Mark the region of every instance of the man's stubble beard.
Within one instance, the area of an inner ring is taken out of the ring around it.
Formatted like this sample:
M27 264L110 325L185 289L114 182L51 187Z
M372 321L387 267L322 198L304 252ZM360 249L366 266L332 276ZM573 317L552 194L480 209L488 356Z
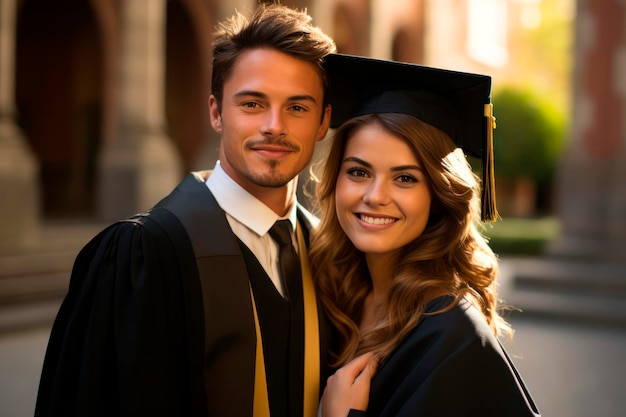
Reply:
M269 161L268 164L269 168L269 172L265 172L261 174L249 171L245 174L249 181L260 187L275 188L279 188L285 186L297 176L300 172L293 172L287 175L279 173L276 168L281 164L277 161Z

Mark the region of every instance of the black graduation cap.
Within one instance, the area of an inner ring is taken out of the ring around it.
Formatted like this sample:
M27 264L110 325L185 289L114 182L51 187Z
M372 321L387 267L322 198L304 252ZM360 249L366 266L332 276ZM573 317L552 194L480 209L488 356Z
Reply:
M331 54L325 57L325 65L330 81L329 100L332 106L331 128L336 128L349 119L360 115L376 113L400 113L413 116L444 131L465 153L481 159L483 167L483 196L482 220L495 220L498 216L495 201L495 184L493 166L493 131L495 124L490 101L491 77L484 75L454 71L406 63L340 54Z

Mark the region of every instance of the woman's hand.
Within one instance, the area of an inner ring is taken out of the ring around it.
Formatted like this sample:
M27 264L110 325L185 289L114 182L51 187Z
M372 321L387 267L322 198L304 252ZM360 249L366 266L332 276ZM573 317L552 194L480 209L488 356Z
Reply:
M366 353L354 359L335 372L335 374L328 378L327 384L322 399L322 417L346 417L350 409L365 411L367 408L369 400L370 382L377 368L377 361L373 359L373 353Z

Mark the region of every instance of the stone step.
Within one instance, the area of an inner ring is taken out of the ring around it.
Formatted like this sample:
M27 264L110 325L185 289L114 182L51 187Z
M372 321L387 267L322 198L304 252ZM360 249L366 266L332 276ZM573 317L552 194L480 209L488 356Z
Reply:
M43 326L47 327L51 326L58 312L62 300L58 299L48 299L35 302L9 305L0 308L0 334L7 333L28 328Z
M33 251L0 256L0 307L7 305L36 301L50 297L57 298L67 291L73 263L80 248L69 249L65 246L55 251L51 250Z
M66 294L69 283L71 271L67 270L56 272L41 273L34 275L13 276L0 279L0 307L8 306L18 304L37 302L42 300L55 299L60 299Z
M512 314L520 314L524 316L531 316L596 324L601 324L626 328L626 300L622 298L615 298L544 292L533 290L517 290L512 294L503 297L507 305L513 308Z
M63 272L71 270L74 260L79 250L59 250L57 251L41 251L43 252L34 251L26 253L0 256L0 281L4 279L36 275L44 273L57 272Z
M516 270L514 285L519 288L534 289L545 291L554 291L572 293L580 293L613 296L626 296L626 266L606 263L600 264L569 260L565 261L557 259L518 259L509 261Z
M570 260L534 258L512 258L501 260L501 269L499 295L507 305L512 306L522 314L619 326L626 327L626 265L616 264L600 264Z
M23 255L22 256L0 257L0 334L24 328L52 324L61 302L67 292L75 253L70 254L63 252L56 254L48 251L48 253Z
M95 235L107 225L95 222L58 222L49 222L42 224L38 232L36 240L30 246L25 248L15 247L3 247L0 253L0 258L8 256L22 255L32 253L38 254L68 250L77 251L89 241Z
M56 315L60 304L67 291L74 261L81 248L105 226L95 223L53 223L42 225L38 242L29 248L3 250L0 254L0 333L25 327L51 323Z

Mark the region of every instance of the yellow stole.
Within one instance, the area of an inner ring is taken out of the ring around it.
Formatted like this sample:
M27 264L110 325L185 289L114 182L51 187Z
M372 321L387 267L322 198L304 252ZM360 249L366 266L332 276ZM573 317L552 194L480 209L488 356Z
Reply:
M303 417L313 417L317 416L319 397L320 354L318 314L316 298L308 258L307 249L302 231L298 222L296 229L296 233L302 272L302 282L304 306L304 325L305 329L304 354L304 386ZM250 287L256 333L256 349L253 417L270 417L269 405L262 339L254 296Z

